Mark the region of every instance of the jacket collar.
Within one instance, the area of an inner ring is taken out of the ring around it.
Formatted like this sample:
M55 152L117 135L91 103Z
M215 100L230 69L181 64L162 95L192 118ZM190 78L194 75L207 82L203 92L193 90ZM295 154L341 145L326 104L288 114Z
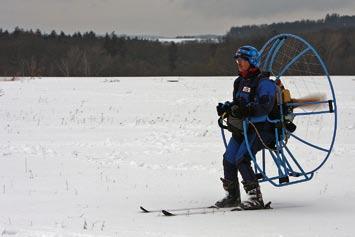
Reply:
M256 76L260 74L260 69L258 68L252 67L247 71L242 71L238 73L240 74L237 74L245 79L248 79Z

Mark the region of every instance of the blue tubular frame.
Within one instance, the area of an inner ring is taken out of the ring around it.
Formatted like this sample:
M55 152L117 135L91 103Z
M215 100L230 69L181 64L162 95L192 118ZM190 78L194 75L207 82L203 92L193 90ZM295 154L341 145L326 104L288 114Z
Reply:
M258 163L256 157L252 152L248 137L248 126L251 121L248 118L243 121L243 127L244 137L249 155L254 164L255 173L259 174L259 182L269 182L276 187L280 187L308 181L314 177L314 173L322 167L328 159L333 148L335 142L337 126L337 105L333 86L327 69L322 59L315 49L305 40L298 36L290 34L280 34L267 41L260 51L263 52L271 44L272 44L264 62L259 66L264 70L271 71L273 63L279 51L287 39L290 38L300 41L307 47L287 63L282 69L278 76L276 74L276 79L282 77L287 70L300 58L305 54L310 51L316 56L323 70L328 82L332 97L331 100L316 102L292 103L287 103L286 106L291 107L296 107L301 105L314 104L329 104L329 110L299 113L293 113L294 116L305 116L329 113L334 113L334 128L331 143L328 149L309 142L289 132L281 125L281 132L275 125L275 130L276 150L268 150L277 168L278 175L276 176L268 177L267 173L265 149L262 150L261 168ZM325 152L325 156L322 162L315 168L309 171L305 171L284 142L286 134L304 144L318 150ZM281 119L272 120L267 118L268 122L277 124L278 123L283 124L283 107L280 103L280 111ZM221 131L225 147L227 147L227 142L225 136L224 129L221 127ZM288 180L290 176L295 180ZM277 96L281 96L279 92ZM278 184L275 180L279 180Z
M267 70L271 72L273 63L275 59L278 52L284 43L286 39L285 37L283 38L279 40L281 41L277 44L277 48L274 51L271 59L269 63L269 66L268 66Z
M314 148L325 152L329 152L329 149L323 148L318 146L306 141L303 139L293 134L290 134L292 137L305 144Z
M264 62L266 63L262 66L263 71L271 71L272 65L273 62L277 54L277 53L283 44L285 40L285 38L280 37L282 38L277 38L276 40L270 49ZM271 55L271 60L269 60L269 59ZM266 64L269 62L269 65Z
M291 60L288 64L284 67L276 78L278 79L283 76L284 73L300 58L310 50L312 49L308 47L308 48L305 49Z

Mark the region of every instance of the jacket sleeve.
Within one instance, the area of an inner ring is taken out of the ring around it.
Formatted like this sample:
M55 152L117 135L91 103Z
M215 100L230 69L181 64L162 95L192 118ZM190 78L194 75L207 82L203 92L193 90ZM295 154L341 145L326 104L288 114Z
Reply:
M259 85L256 92L256 98L257 96L256 102L252 102L247 105L249 110L249 116L261 116L268 115L272 110L275 102L276 86L274 82L268 79L262 79L259 83Z
M240 77L236 78L238 79L235 79L233 87L233 101L236 101L236 94L239 88L241 78L240 80Z

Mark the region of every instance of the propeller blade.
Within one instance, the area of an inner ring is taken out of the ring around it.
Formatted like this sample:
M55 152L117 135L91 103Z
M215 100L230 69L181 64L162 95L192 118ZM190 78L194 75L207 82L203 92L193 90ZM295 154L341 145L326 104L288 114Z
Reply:
M304 97L298 98L292 98L292 102L295 103L303 103L314 102L318 102L326 100L326 95L324 94L313 94ZM311 109L316 108L325 104L306 104L302 105L296 106L296 108L304 108Z

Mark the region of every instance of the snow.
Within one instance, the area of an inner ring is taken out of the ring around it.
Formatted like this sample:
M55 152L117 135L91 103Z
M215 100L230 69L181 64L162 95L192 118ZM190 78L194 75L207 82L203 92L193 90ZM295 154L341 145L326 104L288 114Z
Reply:
M352 236L355 214L355 162L354 123L355 77L332 77L338 101L339 119L336 144L329 160L310 182L277 189L270 184L262 183L263 199L272 201L273 210L165 217L158 213L144 214L139 211L140 204L149 209L190 207L210 205L224 196L219 179L222 174L222 156L224 149L216 121L215 106L218 102L230 99L233 82L233 77L202 77L100 78L23 78L13 81L3 79L0 83L0 148L0 233L5 236L215 236ZM323 130L312 131L308 136L318 139L324 136ZM302 158L310 156L306 150L295 147ZM331 123L325 124L320 120L314 126L331 127Z
M213 37L205 37L201 38L195 37L175 38L158 38L158 41L164 43L170 43L172 42L180 44L179 43L197 42L211 42L218 43L219 39L219 38L215 36Z
M168 43L172 42L177 43L193 42L194 41L202 41L202 39L196 38L159 38L158 40L159 42Z

